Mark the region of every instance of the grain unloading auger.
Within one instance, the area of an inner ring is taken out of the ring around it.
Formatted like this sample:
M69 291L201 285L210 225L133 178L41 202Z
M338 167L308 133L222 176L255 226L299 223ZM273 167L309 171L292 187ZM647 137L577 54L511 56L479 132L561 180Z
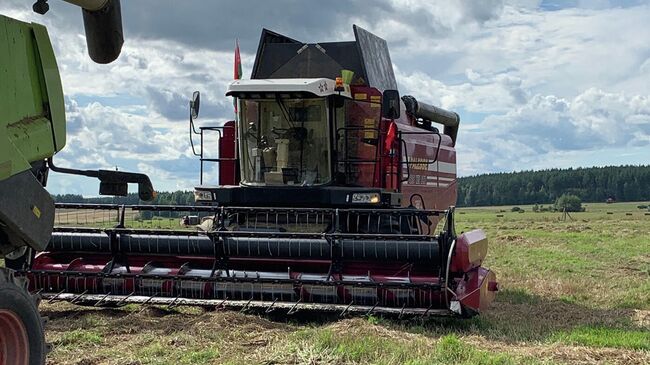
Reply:
M409 96L399 98L386 41L356 26L354 42L306 44L264 29L250 80L234 80L226 94L237 98L237 119L218 127L195 128L193 120L198 116L199 96L196 92L190 104L190 133L200 135L201 185L195 189L196 206L134 206L59 204L55 231L46 252L38 254L28 272L33 286L47 298L99 305L120 304L129 302L172 305L187 304L294 311L308 309L350 312L432 315L452 314L470 316L488 307L498 289L494 273L481 266L487 252L487 239L480 229L458 235L454 229L454 206L456 198L456 162L455 145L459 122L457 114L422 103ZM203 184L204 163L218 163L219 185ZM218 158L207 157L203 147L219 150ZM208 146L209 133L218 136L218 145ZM445 126L442 134L436 126Z

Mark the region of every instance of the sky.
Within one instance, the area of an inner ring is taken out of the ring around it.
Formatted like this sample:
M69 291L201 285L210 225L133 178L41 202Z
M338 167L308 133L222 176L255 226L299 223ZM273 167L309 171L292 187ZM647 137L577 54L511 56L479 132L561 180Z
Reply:
M0 14L47 25L55 49L65 93L68 133L67 146L55 157L56 165L90 169L105 168L148 173L158 191L191 190L199 182L199 162L192 154L188 137L188 102L194 90L201 90L200 125L217 125L234 118L232 100L224 94L233 77L234 44L237 38L241 47L244 78L249 78L262 27L308 43L353 40L352 24L358 25L387 40L401 95L414 95L418 100L456 111L461 117L457 154L459 175L539 169L650 163L650 1L464 0L434 1L402 0L341 0L335 1L281 0L197 1L150 0L122 1L125 44L120 59L108 65L94 64L87 55L80 9L59 0L49 0L51 10L43 16L31 12L32 1L1 0ZM98 184L96 180L52 173L47 188L52 192L97 196ZM217 179L213 170L204 175L207 182Z

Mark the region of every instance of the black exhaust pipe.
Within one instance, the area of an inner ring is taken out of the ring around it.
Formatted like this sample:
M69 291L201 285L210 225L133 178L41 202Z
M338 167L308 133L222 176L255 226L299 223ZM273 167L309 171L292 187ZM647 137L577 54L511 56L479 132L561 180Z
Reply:
M120 55L123 43L124 43L120 0L107 0L105 4L102 8L96 10L82 9L86 37L89 56L95 62L102 64L106 64L112 62Z
M63 0L67 2L81 7L83 17L88 51L89 55L94 62L102 64L106 64L112 62L120 55L123 43L124 43L120 0ZM33 5L33 11L42 15L49 11L48 0L37 0Z
M403 102L405 103L406 111L417 118L430 122L432 122L444 125L444 134L450 136L455 146L459 127L460 119L457 113L450 111L421 102L418 102L413 96L407 95L402 97Z

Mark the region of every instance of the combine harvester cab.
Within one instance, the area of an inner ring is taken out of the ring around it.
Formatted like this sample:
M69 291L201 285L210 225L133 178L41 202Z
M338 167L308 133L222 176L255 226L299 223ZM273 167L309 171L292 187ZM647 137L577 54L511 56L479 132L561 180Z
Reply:
M454 206L456 199L456 139L459 123L457 114L399 95L386 42L355 25L355 41L306 44L264 29L250 80L234 80L226 94L236 98L237 119L218 127L194 127L200 99L197 91L190 103L191 133L199 136L202 145L192 146L201 162L201 185L195 189L195 206L128 206L59 204L55 232L46 251L37 255L29 272L32 284L47 298L99 305L127 303L186 304L294 311L308 309L342 312L389 313L400 315L475 315L488 307L497 290L495 274L481 265L487 253L487 238L480 229L457 235L454 229ZM219 185L203 184L205 163L218 163ZM218 158L208 157L203 148L219 150ZM218 136L218 145L208 145L209 134Z

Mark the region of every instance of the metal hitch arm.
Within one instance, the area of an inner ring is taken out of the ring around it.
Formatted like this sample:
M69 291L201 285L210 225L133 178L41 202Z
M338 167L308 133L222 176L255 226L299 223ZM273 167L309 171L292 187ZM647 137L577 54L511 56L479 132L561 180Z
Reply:
M149 177L145 174L119 171L105 170L82 170L58 167L54 165L52 158L48 158L48 167L53 171L66 174L70 174L98 178L100 181L100 186L99 195L106 195L126 196L128 193L128 183L138 183L138 194L140 199L146 201L152 200L156 194Z

